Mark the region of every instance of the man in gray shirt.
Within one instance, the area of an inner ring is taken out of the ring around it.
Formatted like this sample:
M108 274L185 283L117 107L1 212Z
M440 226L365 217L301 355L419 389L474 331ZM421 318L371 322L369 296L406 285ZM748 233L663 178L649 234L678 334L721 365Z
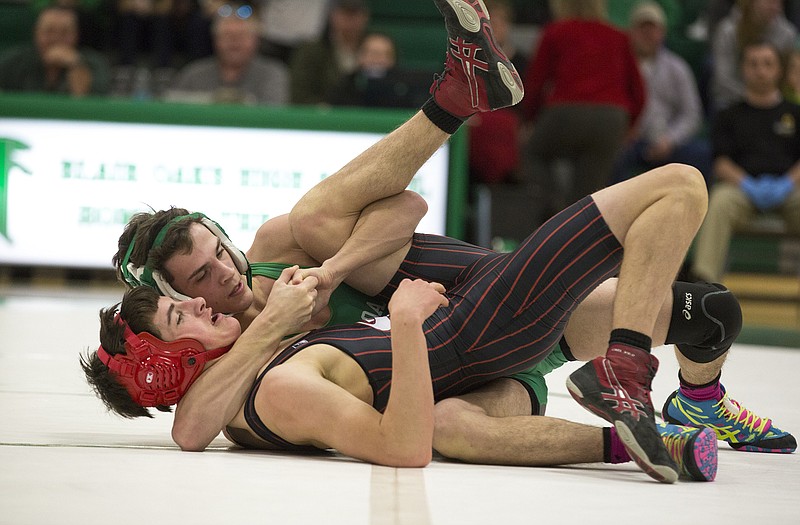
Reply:
M615 166L613 183L619 182L666 163L677 162L693 165L699 169L707 180L710 174L711 154L709 141L697 136L703 121L703 111L698 89L692 72L685 60L664 46L666 34L666 15L658 3L648 1L637 4L630 16L630 37L647 90L646 104L633 140L623 150Z
M288 102L289 78L287 67L280 61L259 56L259 23L248 6L236 8L223 6L213 24L214 56L189 63L181 70L167 95L167 99L200 102L236 102L250 104L284 105Z

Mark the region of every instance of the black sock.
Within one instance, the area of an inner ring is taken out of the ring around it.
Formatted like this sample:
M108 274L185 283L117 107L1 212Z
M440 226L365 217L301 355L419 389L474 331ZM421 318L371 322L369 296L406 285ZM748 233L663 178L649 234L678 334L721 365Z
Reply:
M463 123L464 120L452 115L440 107L435 101L433 97L432 97L423 104L421 109L430 121L442 130L450 135L454 134Z
M650 353L652 346L652 338L636 331L625 329L615 329L611 331L609 344L612 345L616 343L636 347Z

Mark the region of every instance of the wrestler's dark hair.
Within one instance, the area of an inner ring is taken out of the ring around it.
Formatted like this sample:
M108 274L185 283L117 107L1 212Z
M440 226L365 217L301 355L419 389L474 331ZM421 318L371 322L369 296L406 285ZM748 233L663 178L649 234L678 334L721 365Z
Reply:
M189 231L192 224L201 222L201 217L194 217L179 221L170 228L159 247L151 249L155 239L164 226L174 218L184 215L189 215L189 211L183 208L172 207L166 210L138 213L133 215L126 226L118 241L118 252L111 258L119 280L127 284L123 277L121 267L128 249L135 236L135 245L131 253L129 261L138 267L148 265L152 270L160 272L166 281L172 285L173 277L165 268L165 262L176 253L189 254L193 248L193 244Z
M100 311L100 341L102 346L109 355L126 354L123 334L125 328L114 319L118 311L134 333L148 332L157 337L162 337L153 322L158 307L159 293L148 286L139 286L126 292L121 302ZM96 350L87 350L86 355L80 355L80 365L90 386L108 409L123 417L131 419L138 417L153 417L148 409L137 404L125 388L113 376L107 366L100 361ZM155 406L158 411L171 412L170 406Z

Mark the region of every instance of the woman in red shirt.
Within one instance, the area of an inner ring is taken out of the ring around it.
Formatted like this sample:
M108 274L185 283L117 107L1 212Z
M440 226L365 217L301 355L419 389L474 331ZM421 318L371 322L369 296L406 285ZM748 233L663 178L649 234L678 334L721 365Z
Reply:
M544 27L532 61L525 75L526 94L522 104L525 121L533 123L533 129L525 148L524 174L549 201L544 203L546 215L607 185L615 156L642 110L645 100L644 86L627 35L605 21L607 15L605 0L550 0L555 20ZM555 168L558 160L567 160L573 180L562 180Z

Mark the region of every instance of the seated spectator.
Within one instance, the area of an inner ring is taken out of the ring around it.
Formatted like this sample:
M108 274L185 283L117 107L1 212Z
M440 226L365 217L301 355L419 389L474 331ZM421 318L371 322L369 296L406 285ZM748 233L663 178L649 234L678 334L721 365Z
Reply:
M354 72L347 75L328 93L327 102L332 105L347 106L401 108L419 107L428 96L427 90L429 83L423 88L398 67L395 42L389 36L381 33L370 33L365 36L358 50L358 68Z
M745 86L744 99L717 114L712 131L714 158L713 168L716 181L711 190L707 215L697 236L691 274L693 279L719 283L724 272L732 232L744 226L754 217L765 212L774 212L782 216L789 231L800 233L800 128L800 107L783 99L780 89L781 59L779 52L772 44L755 42L744 47L741 68Z
M109 66L104 56L94 50L78 48L78 36L79 32L77 15L73 9L53 6L45 9L39 14L34 29L34 44L21 46L8 51L0 60L0 91L17 91L62 93L74 96L83 96L89 94L104 94L108 92L110 84L110 73Z
M30 5L37 14L42 10L51 6L58 6L73 9L78 19L79 34L78 43L79 48L88 47L101 52L108 52L111 46L110 23L112 6L110 0L30 0Z
M684 59L664 46L668 26L665 13L657 2L647 1L636 5L630 15L629 35L645 82L646 92L645 108L631 141L624 147L615 165L612 183L620 182L658 166L673 162L678 162L696 166L708 179L710 175L711 152L708 141L696 136L703 122L703 111L699 93L692 71Z
M712 107L716 111L742 99L745 91L739 68L739 61L743 49L751 43L759 41L768 41L782 54L786 54L793 48L799 32L786 18L783 13L783 0L738 0L736 4L727 17L720 22L712 41L711 59L712 63L711 94Z
M182 69L167 96L171 100L187 99L193 101L220 102L233 102L253 104L285 105L288 101L289 77L287 67L278 60L259 56L259 23L250 7L224 5L213 24L214 56L189 63Z
M331 8L326 29L321 39L302 45L294 52L290 66L290 99L293 104L324 104L329 91L346 75L355 71L358 65L357 52L371 15L365 0L335 0Z

